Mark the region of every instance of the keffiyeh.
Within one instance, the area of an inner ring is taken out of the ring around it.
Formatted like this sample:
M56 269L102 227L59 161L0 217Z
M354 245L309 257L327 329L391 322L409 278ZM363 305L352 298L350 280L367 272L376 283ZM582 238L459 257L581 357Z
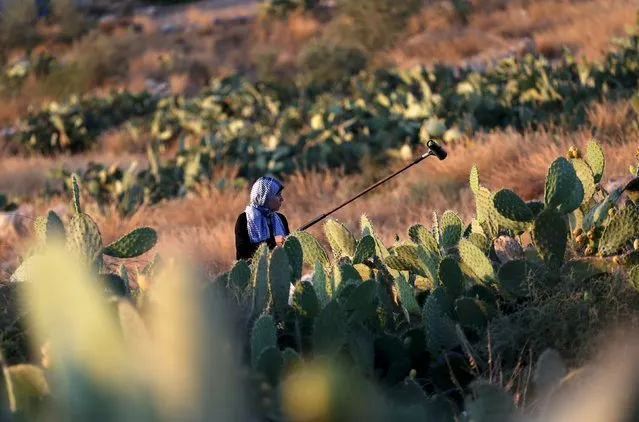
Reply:
M250 197L250 203L245 210L247 218L248 232L251 242L256 243L267 240L270 236L269 222L270 222L276 236L286 236L283 224L277 213L265 206L267 202L279 192L283 188L280 182L273 178L269 177L262 177L255 182L252 187Z

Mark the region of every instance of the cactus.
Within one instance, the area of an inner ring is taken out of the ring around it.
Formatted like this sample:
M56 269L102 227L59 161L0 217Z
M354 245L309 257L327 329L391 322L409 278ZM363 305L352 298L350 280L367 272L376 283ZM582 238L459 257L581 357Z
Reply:
M326 273L323 267L319 261L316 261L314 268L312 279L313 286L321 306L326 306L332 298L334 287L329 281L329 277Z
M416 315L421 314L421 309L414 295L413 289L409 283L405 280L404 276L400 274L399 276L395 278L395 284L399 293L400 301L409 314Z
M309 282L305 281L300 281L295 284L295 290L293 294L292 305L296 312L296 314L304 318L313 319L316 317L320 310L321 305L313 285Z
M519 222L528 222L532 221L534 217L532 211L518 195L509 189L502 189L493 195L493 204L496 210L503 216L508 219Z
M328 267L330 266L329 258L326 252L319 242L310 234L306 232L295 232L292 236L296 237L301 245L303 252L303 263L313 266L316 260L320 262L323 266Z
M251 270L247 261L245 260L238 260L233 266L230 271L228 279L228 285L232 286L237 289L241 291L245 290L248 285L249 285L251 277Z
M358 264L363 263L371 258L375 253L375 241L373 237L369 235L364 236L358 241L353 259L353 264Z
M440 250L438 241L433 235L426 227L421 224L413 224L408 230L408 236L414 243L423 245L429 252L435 254L440 255Z
M258 367L259 357L264 351L270 347L277 347L277 330L273 318L267 314L262 314L255 322L251 330L251 340L250 344L251 352L251 361L254 369Z
M587 144L586 157L588 164L592 170L594 178L594 183L599 183L603 175L605 167L605 156L601 148L595 139L591 139Z
M300 280L302 276L303 266L303 251L302 246L298 238L293 236L288 236L284 242L284 247L287 253L292 272L292 280Z
M461 325L467 327L472 327L479 330L484 329L488 322L488 318L483 308L484 306L481 300L463 297L455 300L454 305L456 314Z
M506 262L500 268L498 272L498 277L500 285L509 293L517 297L525 297L529 294L528 283L533 276L532 267L528 262L522 259L517 259Z
M490 247L490 245L489 241L485 235L481 233L476 233L472 232L474 233L470 233L468 237L468 241L470 242L481 250L483 251L481 252L487 253Z
M550 271L558 271L563 262L567 244L569 232L568 227L566 223L559 212L552 207L543 211L535 220L532 233L533 239L541 257Z
M602 256L608 256L616 253L627 243L631 241L639 235L639 210L633 206L627 206L614 215L606 227L602 235L599 246L599 251Z
M454 323L451 318L445 314L434 295L429 295L426 300L423 307L423 314L422 319L424 322L424 326L427 342L428 351L433 356L437 356L441 351L455 347L458 343L458 339L456 333Z
M391 255L385 259L385 263L391 268L400 271L410 271L422 276L427 277L429 274L429 270L419 253L419 246L408 244L400 245L394 248L395 255Z
M570 162L573 166L576 174L578 178L582 185L584 192L582 201L580 205L586 204L592 198L596 191L595 176L591 167L587 164L585 160L581 159L571 159Z
M292 276L288 255L285 248L277 246L272 251L268 266L268 280L270 291L270 295L273 306L278 315L285 315L288 308L288 302Z
M258 249L255 254L253 260L255 268L253 271L252 280L253 291L252 306L252 315L258 315L265 311L268 303L269 284L268 271L268 252L264 249Z
M356 245L356 240L350 231L343 224L332 219L330 219L324 224L323 228L332 250L335 259L345 256L353 257L355 255Z
M103 251L103 254L113 257L120 258L131 258L140 256L147 252L155 246L157 242L157 234L155 230L149 227L139 227L106 246Z
M455 298L460 297L463 293L464 288L463 283L463 275L458 263L454 259L447 257L440 262L438 274L440 283L450 298Z
M453 211L447 210L442 214L441 223L441 236L440 243L443 248L447 249L456 245L461 238L463 229L463 223L460 217Z
M565 157L559 157L551 163L546 176L544 198L544 202L547 209L557 209L562 213L569 213L575 210L582 202L584 193L582 185L578 178L574 168Z
M346 313L337 301L331 300L320 312L314 320L313 331L313 348L316 354L330 357L335 356L346 343L347 336Z
M85 264L93 266L99 271L102 266L103 243L99 228L92 218L85 214L81 213L72 216L67 227L67 236L66 240L67 248L81 259Z
M474 194L478 194L480 187L478 170L475 164L472 165L469 177L469 182L471 190Z
M462 239L459 243L459 252L461 261L476 278L481 282L485 284L490 284L495 281L495 273L490 260L479 248L466 239Z

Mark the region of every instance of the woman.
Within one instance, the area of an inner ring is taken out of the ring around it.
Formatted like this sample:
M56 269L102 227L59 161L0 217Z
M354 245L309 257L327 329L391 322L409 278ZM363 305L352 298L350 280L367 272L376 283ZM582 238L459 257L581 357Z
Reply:
M289 229L287 220L283 214L277 212L281 207L283 200L282 194L283 186L279 181L271 177L261 177L252 186L250 197L250 204L246 207L245 211L238 216L235 227L236 259L250 259L261 243L266 242L270 249L283 244L285 237L289 235Z

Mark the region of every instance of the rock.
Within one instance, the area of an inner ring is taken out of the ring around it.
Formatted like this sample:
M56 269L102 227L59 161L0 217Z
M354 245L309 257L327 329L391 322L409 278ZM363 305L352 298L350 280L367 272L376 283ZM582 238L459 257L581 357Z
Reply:
M521 246L517 240L509 236L505 235L501 235L494 240L494 247L495 253L502 264L512 260L523 259L524 257L524 252Z

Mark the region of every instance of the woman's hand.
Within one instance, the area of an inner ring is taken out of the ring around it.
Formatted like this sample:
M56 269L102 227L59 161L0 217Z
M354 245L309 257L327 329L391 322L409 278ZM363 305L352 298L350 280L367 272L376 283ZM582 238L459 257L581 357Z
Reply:
M284 242L285 238L285 236L275 236L275 241L277 246L282 246Z

